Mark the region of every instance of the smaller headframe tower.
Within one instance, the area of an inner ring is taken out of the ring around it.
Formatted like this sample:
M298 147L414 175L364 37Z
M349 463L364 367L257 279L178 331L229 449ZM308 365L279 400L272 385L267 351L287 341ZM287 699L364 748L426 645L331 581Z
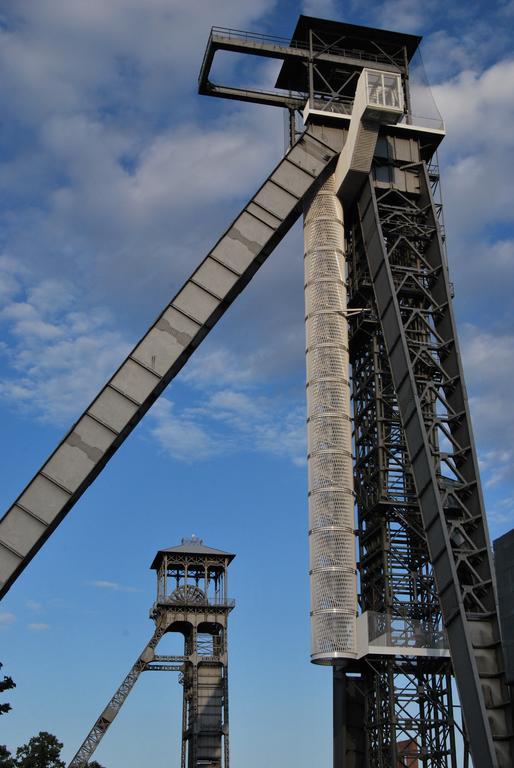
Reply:
M227 568L236 555L205 546L202 540L194 536L183 540L179 546L159 551L150 567L157 572L157 597L151 615L158 626L167 625L166 631L182 633L184 640L182 683L183 691L181 768L229 768L228 657L228 645L227 640L228 616L235 603L227 595Z
M158 551L150 567L157 573L157 595L149 616L155 623L155 629L151 638L93 726L67 768L86 768L100 742L116 717L141 673L145 671L178 671L183 690L181 768L229 768L228 659L228 644L227 639L228 615L236 603L227 596L227 568L236 555L206 546L202 540L194 536L182 540L180 545ZM178 655L162 655L155 653L159 642L167 633L181 633L184 639L183 653Z

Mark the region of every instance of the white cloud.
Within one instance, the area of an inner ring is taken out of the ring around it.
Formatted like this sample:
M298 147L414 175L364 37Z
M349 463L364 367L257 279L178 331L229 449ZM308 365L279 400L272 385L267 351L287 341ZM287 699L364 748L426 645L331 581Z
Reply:
M44 420L61 423L77 415L93 396L129 349L128 345L112 327L109 315L99 308L76 310L77 292L71 285L54 279L30 284L28 274L17 275L23 295L19 300L11 299L0 312L0 321L9 340L1 350L8 365L8 373L0 381L0 398L23 410ZM0 278L3 273L0 265Z
M58 325L44 321L35 306L28 303L22 302L17 303L13 302L5 307L1 314L1 318L10 322L13 333L21 337L36 339L39 341L45 341L49 342L62 335L62 330Z
M100 589L112 591L117 592L140 592L141 590L134 587L123 585L115 581L99 579L88 583L89 585Z
M427 2L421 3L416 0L386 0L378 6L380 9L377 14L380 26L386 29L398 30L404 32L418 32L423 25L427 17L433 9L437 2Z
M9 223L9 245L19 260L44 277L77 283L96 303L107 303L129 316L141 316L145 307L154 308L170 298L177 283L190 273L235 216L244 199L253 193L262 179L263 167L271 170L281 151L281 130L276 131L266 108L256 114L243 108L218 123L188 124L161 128L148 137L139 135L137 122L124 128L84 116L62 116L50 119L42 128L40 153L45 157L48 177L35 186L31 176L21 173L16 163L7 177L0 175L0 186L10 196L12 175L16 177L22 204L4 211ZM12 290L12 276L4 271L5 291Z
M247 189L248 179L262 172L263 159L270 154L265 145L265 140L260 140L244 119L224 119L223 125L211 127L194 125L185 125L175 132L158 136L141 154L137 170L134 175L132 193L135 207L143 209L174 205L187 208L209 204L213 200L234 197ZM241 162L235 175L231 159L240 156Z
M37 282L30 273L15 276L19 282L18 295L6 304L0 315L9 342L1 349L7 370L0 382L0 398L29 415L53 423L67 423L87 405L129 349L106 312L96 307L76 311L77 292L69 283L55 279ZM273 359L283 356L281 336L277 334L278 344L243 355L223 347L208 347L206 352L195 357L181 376L182 385L188 388L191 405L180 408L161 397L152 410L153 423L150 433L160 446L175 458L184 461L198 461L241 450L284 456L296 463L303 463L305 435L303 402L296 397L291 402L280 395L266 396L256 393L256 387L266 382L273 367Z
M184 461L201 461L227 452L230 442L221 435L207 429L203 426L195 416L187 412L183 413L178 412L173 403L162 396L150 412L156 425L151 428L151 433L161 447L174 458Z
M460 237L469 238L487 224L500 221L514 223L512 188L510 176L504 161L514 150L514 135L509 127L514 119L514 61L509 60L500 62L481 73L469 71L464 72L455 78L434 88L434 96L446 123L447 137L442 148L442 156L445 161L443 181L448 223L451 232Z
M274 0L220 0L215 4L202 0L184 4L173 0L117 0L107 3L85 0L70 0L64 9L58 0L41 3L30 0L12 13L5 11L0 32L1 99L9 105L12 146L3 145L6 159L0 166L0 189L5 195L3 229L14 256L40 274L76 281L93 302L109 305L129 317L155 312L155 307L170 296L177 282L203 255L230 221L225 206L256 187L268 162L270 169L281 148L282 134L270 127L283 118L277 110L227 103L223 119L216 122L214 101L204 98L205 111L192 96L211 23L244 29L274 6ZM10 282L0 289L11 291Z
M14 613L6 611L2 611L0 614L0 630L7 627L16 621L16 617Z
M165 103L177 91L190 90L194 85L184 80L184 73L191 68L199 68L203 51L212 24L244 28L273 6L273 0L217 0L216 4L205 0L193 0L187 3L176 0L111 0L107 3L100 0L68 0L64 6L60 0L48 0L44 3L30 0L11 13L4 11L1 52L4 91L10 98L10 103L23 114L42 115L96 108L98 103L114 102L128 110L135 111Z
M510 145L514 142L514 138L509 126L514 110L514 60L506 59L482 71L465 70L456 77L447 82L434 86L434 96L444 116L448 131L448 139L444 142L463 153L470 147L487 146L492 139Z
M40 622L35 622L27 624L27 627L30 631L35 632L40 632L47 631L50 627L50 625L46 623Z
M36 613L42 613L45 611L44 606L40 603L36 601L32 600L28 600L26 603L27 608L32 611Z
M495 527L494 537L512 529L514 521L514 494L510 494L488 505L487 514L489 520Z
M302 8L302 13L311 16L337 20L340 19L342 10L341 3L337 0L304 0Z
M509 329L513 306L510 284L514 278L514 201L509 165L506 160L514 150L514 135L508 127L514 122L514 59L504 59L482 71L467 70L433 88L435 99L446 123L447 136L440 150L443 198L448 239L450 274L455 283L459 315L472 322L480 316L486 328L495 322ZM494 299L494 311L490 310Z
M244 359L242 354L236 355L233 351L223 347L218 347L205 352L200 349L188 363L181 375L183 381L194 387L204 387L210 385L221 386L228 385L243 386L256 381L258 373L251 359Z
M176 459L186 461L204 460L237 452L253 452L284 457L299 465L305 464L305 408L296 398L292 401L278 395L270 396L226 388L216 391L212 391L202 400L180 410L164 397L152 409L151 414L156 423L151 432L163 449Z
M104 305L120 311L120 326L145 317L139 331L195 265L238 210L241 197L251 193L280 152L279 111L225 104L223 120L215 120L216 102L205 99L205 108L186 96L192 89L211 22L244 28L273 6L272 0L180 3L176 0L70 1L64 10L58 0L42 4L31 1L19 13L19 23L2 30L5 72L0 89L16 120L30 129L31 140L0 171L0 187L16 191L16 204L9 213L9 241L17 258L0 261L0 291L5 297L4 326L9 332L9 346L1 348L11 372L0 387L3 398L47 420L65 422L90 399L129 347ZM179 378L195 398L188 408L166 400L154 407L152 433L162 447L181 460L205 459L238 449L276 453L301 463L304 452L303 398L295 395L290 403L272 394L256 397L257 386L303 368L301 243L294 241L298 259L287 247L274 255L233 310L221 345L196 353ZM448 127L443 178L450 243L462 241L449 255L464 276L456 291L472 295L482 281L485 248L497 291L505 290L512 272L512 242L508 235L495 242L480 230L493 217L512 221L512 191L504 157L512 152L514 62L503 60L481 73L469 52L473 47L464 35L459 47L447 31L429 37L428 55L441 61L452 50L455 64L468 70L436 87L435 95ZM437 0L423 6L408 0L392 0L373 9L385 25L408 31L443 7ZM304 12L337 18L343 5L332 0L304 0ZM27 277L15 265L22 260L34 273ZM488 195L483 195L484 179L489 181Z
M514 335L489 332L470 324L464 324L461 335L463 360L466 379L471 394L470 403L475 434L477 439L482 473L487 487L492 488L504 482L514 480L514 412L511 405L512 399L512 382L514 378Z
M508 18L514 16L514 0L509 0L506 2L501 3L500 8L500 13Z
M0 256L0 306L4 305L4 303L12 299L20 290L20 285L18 275L20 271L20 267L16 263L14 259L6 256Z

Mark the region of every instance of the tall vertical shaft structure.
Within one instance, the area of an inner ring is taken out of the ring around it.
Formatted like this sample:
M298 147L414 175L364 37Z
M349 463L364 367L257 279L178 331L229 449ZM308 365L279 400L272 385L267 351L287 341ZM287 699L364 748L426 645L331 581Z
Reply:
M167 631L182 633L184 640L182 683L183 691L181 768L229 768L228 652L228 616L235 602L227 597L227 569L234 555L205 546L201 539L182 539L181 545L158 552L151 566L157 573L157 599L152 612L156 621L162 620L162 614L166 616Z
M436 150L445 133L439 115L418 114L413 106L409 67L420 37L301 16L290 41L213 29L199 80L201 93L281 106L301 112L307 130L339 132L343 147L332 174L304 199L308 449L312 662L334 665L334 768L388 768L406 763L434 768L458 768L458 740L470 744L475 766L505 768L513 764L512 708L505 680L488 534L456 334L438 203ZM217 49L284 58L274 93L236 89L211 83L207 77ZM465 725L455 715L453 678L459 690ZM353 419L353 462L350 432ZM351 379L351 406L347 383Z
M335 659L355 653L357 604L352 453L352 431L350 409L348 332L342 205L336 193L335 178L331 175L306 209L304 222L308 441L309 525L311 597L312 658L315 662L332 664Z
M339 194L346 219L349 307L354 309L350 338L354 419L355 483L358 518L361 617L362 632L352 647L340 652L340 634L348 629L343 607L354 608L335 565L345 548L327 540L319 558L330 572L332 590L322 597L332 620L332 653L333 664L346 655L345 665L336 672L335 696L345 697L343 735L335 755L335 764L395 766L405 759L440 767L457 766L456 731L451 680L453 662L476 765L512 765L512 711L504 675L488 537L457 341L438 212L433 196L438 174L432 160L438 138L412 115L408 78L409 40L396 40L396 52L388 47L387 33L370 30L367 39L359 41L359 56L378 49L389 59L352 73L356 83L346 141L334 174L334 191ZM320 72L313 44L315 35L326 51L343 43L349 60L360 33L301 21L294 35L307 39L314 58L308 69L309 100L303 114L305 121L330 124L323 112L346 124L347 102L341 96L352 75L349 71L344 83L338 70ZM320 215L323 189L309 206L305 222L318 221L317 245L323 247L333 232ZM313 486L328 479L312 465L317 446L310 424L312 395L308 395L310 509ZM321 346L328 360L333 356L321 329L308 334L308 358ZM341 414L328 417L321 442L326 452ZM319 661L319 620L314 609L312 660ZM362 711L365 739L359 722L350 725L349 710ZM306 226L306 255L317 248ZM296 77L293 66L284 63L281 78ZM313 609L319 592L313 567ZM325 301L330 302L332 286L323 282ZM337 314L348 317L348 309L342 303ZM346 323L338 341L346 344ZM353 537L342 535L348 548ZM308 364L308 391L311 385L311 369ZM346 670L360 681L346 679ZM446 655L446 636L452 659Z

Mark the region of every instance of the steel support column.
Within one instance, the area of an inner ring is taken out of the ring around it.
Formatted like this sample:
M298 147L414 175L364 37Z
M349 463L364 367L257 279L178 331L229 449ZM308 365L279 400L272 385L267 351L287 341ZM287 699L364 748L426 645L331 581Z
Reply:
M512 766L510 705L504 681L487 531L451 303L447 272L426 168L422 163L419 167L420 195L414 198L392 189L376 193L371 176L358 202L362 241L366 255L387 356L389 363L428 547L475 763L482 768ZM439 450L438 443L443 440L445 449ZM421 303L412 300L412 296L421 297Z

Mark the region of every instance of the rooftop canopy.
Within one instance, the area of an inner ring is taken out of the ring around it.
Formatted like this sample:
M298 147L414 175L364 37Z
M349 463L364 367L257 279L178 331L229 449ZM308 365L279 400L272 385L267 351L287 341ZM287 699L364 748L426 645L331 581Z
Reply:
M375 63L377 67L380 62L394 64L404 68L405 58L410 61L421 41L421 36L334 21L308 16L300 15L291 40L291 46L305 48L309 46L309 30L313 31L313 45L315 50L319 51L325 47L332 46L334 52L344 52L350 59L353 52L357 58ZM307 91L307 71L302 61L291 59L285 61L279 73L276 88Z
M180 545L164 549L158 551L150 567L156 570L159 568L162 559L165 554L190 555L197 555L207 557L212 557L218 559L226 559L229 563L234 559L235 554L209 547L203 544L203 540L194 535L189 538L183 538Z

